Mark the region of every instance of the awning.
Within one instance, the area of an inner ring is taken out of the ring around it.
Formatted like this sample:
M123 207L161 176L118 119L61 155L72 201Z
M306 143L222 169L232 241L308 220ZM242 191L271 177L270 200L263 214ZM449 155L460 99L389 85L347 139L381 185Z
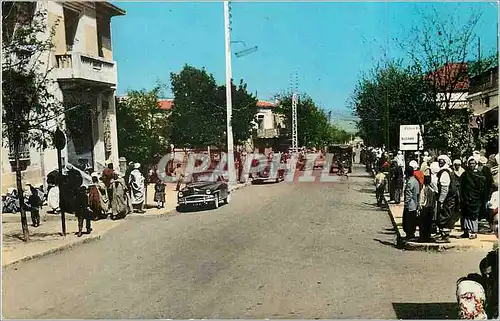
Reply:
M498 106L495 106L488 108L480 112L474 112L474 116L478 116L483 115L495 109L498 109Z

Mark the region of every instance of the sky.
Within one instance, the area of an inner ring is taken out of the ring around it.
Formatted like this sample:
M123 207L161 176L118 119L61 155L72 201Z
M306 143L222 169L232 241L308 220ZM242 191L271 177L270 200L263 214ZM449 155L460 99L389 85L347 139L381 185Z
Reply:
M385 55L391 58L404 58L404 54L393 42L392 38L406 39L407 32L413 26L423 25L419 11L428 12L435 8L444 20L453 15L465 23L471 11L475 10L483 14L475 32L481 37L482 52L494 52L497 44L498 3L448 3L343 2L231 2L232 26L231 41L233 79L238 82L242 78L248 85L248 91L257 94L259 99L270 100L275 94L291 88L293 77L297 73L299 91L310 95L317 104L326 111L332 111L332 121L336 120L346 125L345 119L351 115L347 102L362 74L368 71ZM112 38L114 59L118 65L118 82L117 95L123 95L128 90L152 89L158 81L170 86L170 73L180 71L185 64L200 68L205 67L208 72L212 73L219 84L225 84L225 50L223 2L124 2L112 1L126 11L127 15L112 18ZM257 45L258 51L239 58L233 54ZM168 90L167 96L172 96Z

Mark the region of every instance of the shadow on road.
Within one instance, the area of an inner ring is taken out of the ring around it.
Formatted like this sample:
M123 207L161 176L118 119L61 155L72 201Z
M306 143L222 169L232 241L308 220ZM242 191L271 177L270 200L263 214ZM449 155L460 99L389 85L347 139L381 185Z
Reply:
M457 303L392 303L393 307L398 319L429 319L433 320L444 319L457 319L458 316Z
M398 247L397 243L393 242L386 241L378 239L373 239L373 240L378 242L383 245L390 246L396 249L400 249L402 248ZM386 234L381 232L380 234Z

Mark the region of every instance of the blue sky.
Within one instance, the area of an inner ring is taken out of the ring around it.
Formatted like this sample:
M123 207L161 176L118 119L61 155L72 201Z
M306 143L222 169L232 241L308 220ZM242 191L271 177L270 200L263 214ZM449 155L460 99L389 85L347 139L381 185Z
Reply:
M404 37L404 30L419 22L418 10L427 10L434 6L444 18L456 12L465 22L472 7L484 14L477 28L484 51L494 51L496 47L498 13L497 4L479 3L460 4L452 3L328 2L232 2L232 41L245 41L246 47L258 46L258 51L240 58L233 54L246 48L241 42L232 45L233 56L232 60L233 78L238 81L243 78L251 92L257 92L259 99L271 99L274 94L289 89L293 72L298 71L300 91L308 93L323 109L333 111L334 115L341 114L349 115L346 102L352 92L361 73L369 71L382 56L382 47L387 47L389 57L403 57L403 53L390 41L394 36ZM112 35L114 58L118 64L118 95L124 94L127 89L151 89L158 80L169 85L171 72L179 72L185 63L199 68L204 67L222 84L225 79L223 2L113 2L127 11L127 16L112 18Z

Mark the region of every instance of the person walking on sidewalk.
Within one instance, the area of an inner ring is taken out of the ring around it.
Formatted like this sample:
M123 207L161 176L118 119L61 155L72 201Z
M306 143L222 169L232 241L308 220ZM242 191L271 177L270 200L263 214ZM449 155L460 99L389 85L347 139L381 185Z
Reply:
M431 242L432 224L436 207L436 192L432 189L431 184L431 176L429 172L428 174L424 176L424 184L420 194L419 207L420 216L419 229L419 242Z
M416 226L417 212L419 200L419 190L420 192L419 184L417 180L414 176L414 171L412 167L407 167L405 171L405 176L407 180L405 187L404 194L403 227L407 239L411 239L415 236Z
M136 212L141 213L145 213L143 208L145 201L145 178L140 170L141 165L138 163L134 163L134 169L131 173L129 180L130 191L131 201L132 205L136 211Z
M387 168L383 168L381 172L375 176L376 193L377 205L379 207L381 207L383 203L384 194L387 183Z
M478 168L477 163L473 156L468 159L468 167L461 177L461 184L462 214L464 225L464 232L461 237L464 238L470 238L472 239L477 237L479 216L481 212L482 202L485 194L486 180Z
M182 164L177 164L177 166L175 170L174 169L174 174L177 180L176 191L179 191L181 186L181 184L183 184L184 179L184 175L182 167Z
M78 191L76 197L76 204L75 213L78 220L78 231L77 236L80 237L82 236L83 224L85 220L86 226L87 234L90 234L92 230L91 226L92 216L93 216L88 202L87 188L85 186L81 186Z
M438 200L437 219L437 223L441 237L441 241L445 242L449 242L449 238L450 228L452 228L455 222L453 220L455 216L456 194L457 192L453 174L450 168L451 160L447 155L439 155L438 160L440 169L437 175L438 181Z

